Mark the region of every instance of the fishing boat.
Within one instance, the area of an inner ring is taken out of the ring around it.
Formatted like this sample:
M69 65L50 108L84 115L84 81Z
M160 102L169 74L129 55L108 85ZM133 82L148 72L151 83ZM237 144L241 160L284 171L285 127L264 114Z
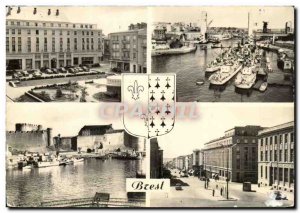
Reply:
M244 67L241 72L238 73L236 78L235 81L235 87L242 89L249 89L255 84L256 78L256 73L252 67Z
M259 89L260 92L262 92L266 91L268 84L269 83L266 82L262 83Z
M196 51L197 47L198 46L184 46L180 48L157 49L153 49L151 53L151 56L168 55L170 55L183 54L188 53Z
M205 72L210 73L215 72L219 70L220 70L220 65L216 63L213 62L211 63L206 67Z
M237 62L233 65L225 65L221 66L221 67L220 71L218 71L210 76L209 78L210 84L215 85L223 85L227 82L241 70L242 66L240 63Z

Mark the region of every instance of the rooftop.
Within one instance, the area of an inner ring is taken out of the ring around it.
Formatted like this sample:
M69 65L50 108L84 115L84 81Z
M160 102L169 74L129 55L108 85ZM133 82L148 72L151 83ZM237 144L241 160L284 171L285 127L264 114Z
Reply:
M272 127L266 128L260 131L259 131L258 135L262 135L267 133L271 133L271 132L287 128L293 128L294 126L294 121L291 121L289 122L277 125Z

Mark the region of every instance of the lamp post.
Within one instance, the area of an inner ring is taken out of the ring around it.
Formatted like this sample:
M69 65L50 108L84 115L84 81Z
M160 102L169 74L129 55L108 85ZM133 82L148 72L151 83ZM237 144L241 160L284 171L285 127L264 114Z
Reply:
M225 148L227 148L227 157L226 161L227 159L226 165L227 163L226 168L226 174L227 172L226 179L226 198L228 201L229 197L229 149L230 149L238 144L232 144L234 145L230 145L226 147L225 146L223 145L220 146L224 148L224 152L225 150Z

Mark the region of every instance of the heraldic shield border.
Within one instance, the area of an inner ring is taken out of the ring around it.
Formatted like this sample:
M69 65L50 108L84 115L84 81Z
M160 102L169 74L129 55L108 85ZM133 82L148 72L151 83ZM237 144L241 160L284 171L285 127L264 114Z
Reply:
M131 135L139 137L144 137L148 139L168 134L170 132L174 129L176 117L176 74L172 73L154 74L147 74L127 73L122 75L122 82L121 89L123 112L122 119L125 131ZM137 116L131 116L133 111L132 106L135 105L144 105L141 107L145 110Z

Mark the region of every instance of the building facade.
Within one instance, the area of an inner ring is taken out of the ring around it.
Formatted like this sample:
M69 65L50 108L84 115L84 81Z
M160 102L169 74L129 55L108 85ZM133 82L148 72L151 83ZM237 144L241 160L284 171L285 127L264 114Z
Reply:
M56 68L68 66L75 66L99 63L102 59L103 51L102 30L98 29L96 24L76 23L66 22L59 10L54 11L44 8L39 8L34 12L29 12L24 15L24 12L10 14L6 19L6 64L7 70L16 70L39 69L43 67L52 68Z
M146 65L147 58L147 30L146 25L140 25L141 28L133 27L129 26L129 31L118 32L112 33L108 35L110 42L110 65L112 69L115 68L120 72L143 73L147 73L147 63Z
M203 151L204 159L204 168L205 172L208 177L218 177L225 180L228 176L229 180L233 182L248 182L257 183L257 157L258 131L263 129L259 126L246 126L244 127L235 127L225 132L225 135L222 137L211 141L205 144Z
M272 186L274 189L290 191L294 191L294 168L295 154L294 143L295 139L294 132L294 122L289 122L283 124L268 128L265 129L259 132L258 159L258 182L259 186L264 187L268 187Z

